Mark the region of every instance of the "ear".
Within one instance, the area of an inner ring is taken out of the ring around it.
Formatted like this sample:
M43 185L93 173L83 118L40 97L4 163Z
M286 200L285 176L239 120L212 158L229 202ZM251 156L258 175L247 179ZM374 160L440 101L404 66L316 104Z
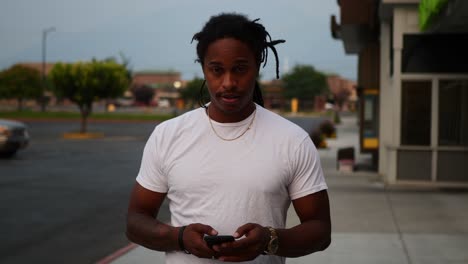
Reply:
M203 75L203 76L206 80L206 76L205 78L206 75L205 72L205 68L201 62L200 64Z
M256 71L256 76L257 80L261 75L260 74L260 64L255 65L257 66Z

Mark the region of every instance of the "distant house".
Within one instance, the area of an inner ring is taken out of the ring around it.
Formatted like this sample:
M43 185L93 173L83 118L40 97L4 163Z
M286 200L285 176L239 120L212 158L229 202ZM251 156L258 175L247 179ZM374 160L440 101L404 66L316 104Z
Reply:
M354 111L356 108L357 99L356 86L356 82L341 77L337 75L332 75L327 77L327 83L329 87L330 91L334 98L336 107L341 111L350 111L348 110Z
M132 82L129 90L135 87L142 86L146 86L150 87L154 89L154 94L152 104L157 105L164 107L168 107L175 106L176 102L179 97L179 93L178 88L180 88L185 82L182 81L180 72L172 71L138 71L133 74Z
M276 109L281 110L285 108L286 108L286 100L283 96L283 92L284 86L282 81L280 80L272 80L270 81L262 81L260 84L264 101L264 107L270 109L274 110Z

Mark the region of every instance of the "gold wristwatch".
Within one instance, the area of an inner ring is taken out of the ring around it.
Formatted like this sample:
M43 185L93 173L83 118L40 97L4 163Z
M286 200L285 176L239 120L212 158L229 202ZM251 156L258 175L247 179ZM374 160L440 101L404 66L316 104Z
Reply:
M270 239L264 252L264 254L271 255L277 254L275 253L277 252L279 245L278 236L276 231L275 229L271 227L267 227L270 233Z

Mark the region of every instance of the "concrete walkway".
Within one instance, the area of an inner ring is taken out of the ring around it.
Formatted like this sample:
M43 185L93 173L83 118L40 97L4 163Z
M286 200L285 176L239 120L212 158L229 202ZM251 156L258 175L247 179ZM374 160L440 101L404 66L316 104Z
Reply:
M370 162L370 156L358 154L358 129L355 116L344 116L338 128L337 139L328 141L328 149L319 150L329 190L333 229L331 246L325 251L302 257L286 260L290 264L320 263L327 264L368 264L442 264L468 264L468 192L419 189L388 189L384 187L376 173L364 172L343 173L336 170L336 153L339 148L354 146L356 150L356 160L361 163ZM129 248L99 263L126 264L138 263L143 264L164 263L164 253L155 252L139 246L130 246ZM291 207L288 213L287 226L293 226L300 222Z

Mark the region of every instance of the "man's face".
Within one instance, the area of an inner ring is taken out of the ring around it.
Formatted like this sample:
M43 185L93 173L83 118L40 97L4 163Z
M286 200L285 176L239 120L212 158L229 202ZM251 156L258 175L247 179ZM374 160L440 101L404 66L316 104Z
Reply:
M209 45L204 59L203 70L211 99L209 110L211 118L219 122L237 122L246 118L254 110L253 97L253 93L258 72L258 67L255 60L255 56L247 44L232 38L224 38L215 41Z

